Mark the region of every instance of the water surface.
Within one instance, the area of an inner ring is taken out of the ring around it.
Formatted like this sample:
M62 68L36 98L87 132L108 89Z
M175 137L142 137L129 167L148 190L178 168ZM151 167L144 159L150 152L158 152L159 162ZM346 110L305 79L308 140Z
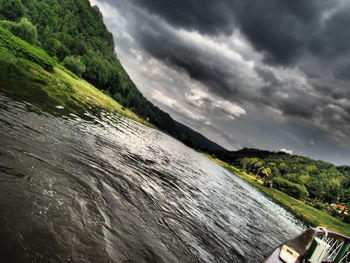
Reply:
M86 113L80 117L66 112L58 104L55 111L48 113L24 101L15 101L0 92L0 262L260 262L274 247L302 231L304 226L289 213L243 181L176 140L154 129L143 126L130 120L105 112L95 115Z

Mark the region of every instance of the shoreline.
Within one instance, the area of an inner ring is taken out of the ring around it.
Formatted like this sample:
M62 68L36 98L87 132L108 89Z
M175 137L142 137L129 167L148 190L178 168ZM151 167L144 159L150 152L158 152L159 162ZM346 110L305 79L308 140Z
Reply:
M7 76L0 80L0 90L18 100L26 101L46 111L55 112L58 106L61 112L72 113L83 116L85 112L92 112L93 108L103 109L128 118L132 120L152 128L156 127L130 109L124 107L114 99L85 80L70 71L60 64L43 50L30 44L23 40L15 36L7 30L0 28L0 72L2 76Z
M307 204L301 200L296 199L274 188L270 188L263 186L262 182L255 177L237 169L237 168L226 163L205 153L200 153L205 157L209 159L227 170L233 175L238 177L244 180L264 194L266 196L270 198L275 202L283 207L294 215L298 219L308 226L314 227L321 226L325 227L330 230L340 233L347 236L350 236L350 225L344 222L339 219L332 216L326 212L315 208Z

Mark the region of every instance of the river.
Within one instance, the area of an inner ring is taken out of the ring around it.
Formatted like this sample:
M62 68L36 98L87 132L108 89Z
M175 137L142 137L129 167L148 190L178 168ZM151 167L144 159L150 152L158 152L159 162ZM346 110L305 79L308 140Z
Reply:
M12 99L0 92L0 262L188 262L261 262L275 246L301 232L305 227L288 212L257 191L245 182L176 140L161 132L107 112L89 113L79 116L66 112L59 105L50 113L36 107L28 102Z

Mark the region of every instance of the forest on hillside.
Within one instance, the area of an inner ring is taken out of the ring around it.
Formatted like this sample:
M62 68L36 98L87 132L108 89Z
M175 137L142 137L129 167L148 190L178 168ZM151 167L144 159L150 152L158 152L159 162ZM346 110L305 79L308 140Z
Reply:
M215 156L219 159L233 165L238 168L263 180L266 186L273 187L282 191L295 198L305 200L317 208L325 210L335 215L342 217L347 214L346 210L338 209L334 208L334 204L344 205L345 207L350 208L350 166L340 166L338 167L333 164L305 157L292 155L282 152L272 152L254 149L243 149L238 151L216 151Z
M129 108L147 121L191 147L203 151L224 149L191 129L173 120L169 114L161 110L145 98L137 88L121 65L114 50L114 42L113 37L104 24L102 15L97 6L90 6L89 0L0 0L0 25L31 44L43 49L50 55L78 76L86 80L113 98L125 107Z

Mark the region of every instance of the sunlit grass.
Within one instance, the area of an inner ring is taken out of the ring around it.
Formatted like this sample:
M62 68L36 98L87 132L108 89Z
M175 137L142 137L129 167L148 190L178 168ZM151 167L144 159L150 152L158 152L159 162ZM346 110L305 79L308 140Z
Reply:
M91 104L102 108L111 110L116 112L120 114L150 127L155 127L145 120L141 118L129 109L125 108L111 97L105 94L86 81L80 78L78 78L72 74L70 74L58 67L55 67L54 70L55 75L61 79L66 81L70 84L72 89L74 93L72 95L76 97L76 99L84 103Z

